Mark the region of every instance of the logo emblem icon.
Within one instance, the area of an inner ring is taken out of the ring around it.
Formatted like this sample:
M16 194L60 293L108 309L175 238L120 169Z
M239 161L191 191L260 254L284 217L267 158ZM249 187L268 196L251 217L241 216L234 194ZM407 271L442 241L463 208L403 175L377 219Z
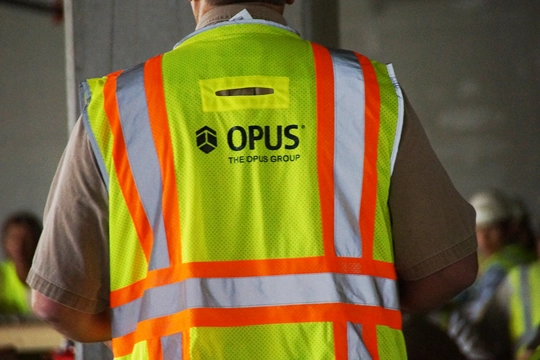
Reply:
M202 127L204 128L199 129L196 133L197 147L202 151L207 154L213 151L217 146L217 135L216 131L207 126Z

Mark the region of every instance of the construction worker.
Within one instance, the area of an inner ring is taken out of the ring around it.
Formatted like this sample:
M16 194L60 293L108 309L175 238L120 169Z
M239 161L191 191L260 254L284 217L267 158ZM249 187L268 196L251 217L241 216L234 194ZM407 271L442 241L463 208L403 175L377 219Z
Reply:
M3 251L7 255L7 259L0 262L0 315L21 316L27 316L31 315L29 296L29 288L26 286L25 281L31 266L33 256L41 233L42 227L41 220L37 218L34 214L27 212L15 212L7 217L2 225L2 230L1 234Z
M491 315L491 308L496 299L499 290L509 272L518 265L529 263L535 256L522 249L522 245L516 242L513 236L512 225L514 218L512 198L499 190L492 189L476 193L470 200L476 211L476 231L479 247L480 267L478 278L472 286L454 300L453 305L456 309L451 313L448 329L449 333L457 342L463 353L467 354L470 359L509 359L510 350L504 340L507 336L505 321L503 317Z
M534 258L531 254L525 255L520 246L512 239L513 204L511 198L499 190L492 189L475 194L470 201L476 211L476 231L479 248L480 262L479 277L470 290L476 292L469 304L468 310L471 317L475 319L481 318L486 307L496 293L497 288L511 269L518 265L530 262Z
M195 0L191 2L198 28L172 50L135 67L82 83L83 118L75 128L54 181L46 210L44 235L28 280L34 291L34 311L65 335L80 342L111 340L115 359L406 359L405 343L401 330L401 311L424 311L444 302L475 281L477 266L473 208L458 194L434 153L421 126L395 78L393 68L351 51L329 49L302 39L282 18L284 8L294 0Z

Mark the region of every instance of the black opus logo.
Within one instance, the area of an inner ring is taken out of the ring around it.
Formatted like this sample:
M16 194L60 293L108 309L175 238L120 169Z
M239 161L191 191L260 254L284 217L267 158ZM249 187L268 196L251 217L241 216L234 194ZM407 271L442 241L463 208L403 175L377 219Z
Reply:
M275 127L253 125L245 127L239 126L234 126L227 131L227 142L229 149L236 152L244 150L256 150L256 143L263 147L267 150L274 151L283 149L288 150L293 150L297 148L300 143L299 135L294 133L299 129L299 125L294 124L286 126L279 125ZM196 137L197 147L202 151L207 154L216 149L218 145L217 132L208 126L204 126L196 132Z
M217 146L217 135L216 131L211 128L207 126L203 127L196 132L196 136L197 146L200 150L207 154L213 151Z

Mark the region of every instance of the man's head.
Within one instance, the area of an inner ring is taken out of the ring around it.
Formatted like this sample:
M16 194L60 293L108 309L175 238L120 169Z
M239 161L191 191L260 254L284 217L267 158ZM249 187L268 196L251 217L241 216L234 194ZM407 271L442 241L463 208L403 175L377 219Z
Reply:
M203 15L209 10L213 8L221 6L234 4L253 3L264 5L273 9L283 14L284 8L286 4L292 5L295 0L190 0L195 18L196 21L198 22L202 15Z
M499 191L495 190L487 190L476 194L469 200L476 212L476 232L480 254L487 257L497 252L509 243L509 232L511 217L510 205L507 196Z
M31 265L32 259L40 237L42 229L41 221L31 213L22 212L16 213L8 217L3 224L2 231L2 243L3 249L8 258L15 263L17 274L22 282L25 280Z

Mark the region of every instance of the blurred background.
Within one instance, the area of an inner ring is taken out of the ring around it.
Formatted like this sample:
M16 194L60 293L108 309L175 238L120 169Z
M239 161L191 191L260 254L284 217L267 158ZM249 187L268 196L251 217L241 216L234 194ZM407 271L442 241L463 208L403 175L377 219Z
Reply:
M307 38L328 46L352 49L383 62L393 62L398 79L419 115L435 150L459 191L467 198L479 190L497 188L523 199L536 225L540 217L540 120L540 2L528 0L298 0L285 13L290 25ZM195 28L188 0L167 0L156 2L137 0L64 0L0 0L0 220L17 210L26 210L42 216L49 187L72 126L78 116L77 84L85 78L99 76L132 65L171 48Z

